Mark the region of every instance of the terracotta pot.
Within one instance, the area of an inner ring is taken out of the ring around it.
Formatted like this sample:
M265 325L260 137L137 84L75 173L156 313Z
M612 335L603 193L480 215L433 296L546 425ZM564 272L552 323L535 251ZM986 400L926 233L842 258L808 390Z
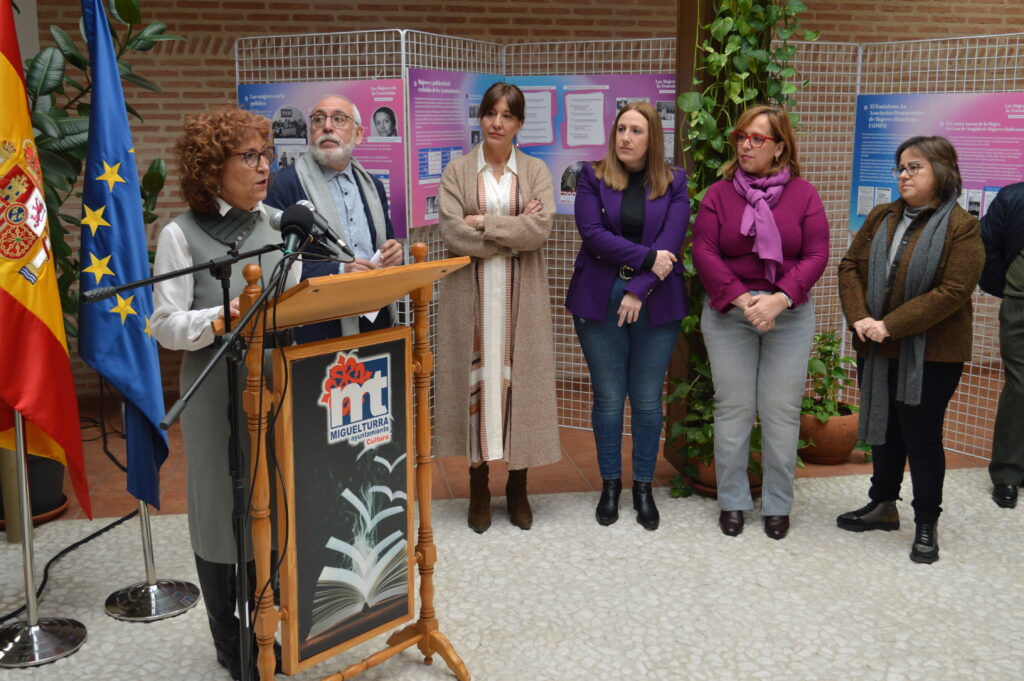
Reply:
M845 463L848 459L857 442L858 414L833 416L823 423L813 415L801 414L800 438L815 444L799 450L799 454L804 462L822 465L835 465Z
M690 462L695 466L697 472L696 476L685 476L685 482L698 494L712 498L717 498L717 479L714 462L705 464L698 460ZM756 496L760 494L762 485L762 477L747 471L752 495ZM761 462L761 452L751 454L756 461Z

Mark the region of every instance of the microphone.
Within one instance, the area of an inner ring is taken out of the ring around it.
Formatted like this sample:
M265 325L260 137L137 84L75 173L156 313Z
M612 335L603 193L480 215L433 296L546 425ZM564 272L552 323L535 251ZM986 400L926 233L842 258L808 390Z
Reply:
M284 238L284 250L286 254L294 253L300 246L309 241L313 233L313 227L314 223L313 214L308 208L298 205L292 205L279 214L271 217L270 222L272 227L280 230Z
M312 214L312 220L326 238L325 241L331 245L335 246L350 257L355 257L353 250L337 235L323 216L317 212L313 203L307 200L300 200L294 205L306 207Z

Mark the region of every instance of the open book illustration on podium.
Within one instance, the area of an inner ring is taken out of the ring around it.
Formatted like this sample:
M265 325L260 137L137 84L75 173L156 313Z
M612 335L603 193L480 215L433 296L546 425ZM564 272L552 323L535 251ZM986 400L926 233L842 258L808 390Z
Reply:
M333 537L327 541L326 548L336 553L339 560L336 565L325 565L318 578L313 598L312 626L308 634L312 637L391 598L405 597L407 590L406 540L402 531L396 530L380 540L376 540L378 526L384 519L403 512L403 503L378 510L375 502L380 500L405 502L406 494L381 485L366 488L362 500L349 489L345 489L341 495L359 514L352 543Z

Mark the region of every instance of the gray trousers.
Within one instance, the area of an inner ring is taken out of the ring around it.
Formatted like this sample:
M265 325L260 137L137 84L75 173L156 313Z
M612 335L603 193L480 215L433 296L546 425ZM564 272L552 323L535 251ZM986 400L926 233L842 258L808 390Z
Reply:
M753 509L747 471L751 432L756 414L761 418L763 466L762 515L789 515L793 500L793 479L799 430L799 418L815 321L813 305L809 302L778 314L774 330L761 332L747 321L742 311L734 307L724 315L705 305L701 323L711 365L715 394L715 423L714 442L719 508L725 511Z
M999 399L993 436L992 459L988 468L993 484L1024 485L1024 301L1008 296L1003 298L999 312L1001 353L1004 365L1005 383Z

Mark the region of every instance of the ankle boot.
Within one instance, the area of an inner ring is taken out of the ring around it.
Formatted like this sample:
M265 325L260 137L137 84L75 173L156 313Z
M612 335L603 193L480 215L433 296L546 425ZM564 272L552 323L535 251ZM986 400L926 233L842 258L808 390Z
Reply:
M910 558L913 562L929 564L936 562L939 558L939 549L937 541L937 523L916 523L915 539L912 545L912 550L910 554Z
M649 482L644 482L634 481L632 490L633 494L633 505L637 513L636 521L646 529L652 531L658 528L660 521L660 516L654 501L652 493L652 484Z
M614 523L618 520L618 515L619 501L622 489L621 478L611 479L612 480L605 479L602 483L602 492L596 510L596 516L598 523L604 526L610 525Z
M507 505L511 523L524 530L528 530L532 527L533 516L527 495L527 468L517 470L510 470L506 487Z
M470 494L468 516L468 525L479 534L484 532L491 526L490 499L488 480L489 475L487 462L483 462L479 467L470 467L469 471L470 479Z

